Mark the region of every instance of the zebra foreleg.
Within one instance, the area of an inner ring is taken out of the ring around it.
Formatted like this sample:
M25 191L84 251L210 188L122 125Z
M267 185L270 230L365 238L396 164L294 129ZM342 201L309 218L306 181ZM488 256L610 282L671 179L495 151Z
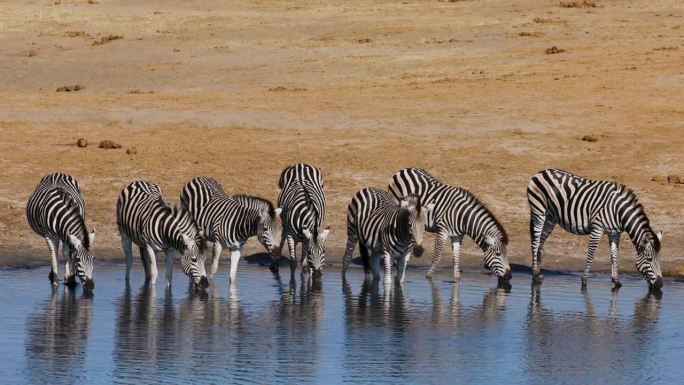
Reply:
M614 287L613 289L616 290L622 286L619 280L618 269L618 249L619 245L620 235L618 234L617 236L613 235L609 236L610 245L611 253L611 276Z
M230 253L231 262L230 271L230 279L231 285L236 281L238 264L240 259L240 249L236 249L238 250L231 250Z
M380 255L373 253L370 258L370 266L372 273L373 279L374 281L379 280L380 276Z
M156 256L155 252L151 246L146 245L146 254L148 259L149 265L149 272L148 281L152 284L156 284L156 280L158 275L158 272L156 260Z
M599 243L601 237L603 233L603 229L596 227L590 234L589 246L585 268L582 278L582 288L585 289L587 284L587 279L590 272L591 268Z
M533 281L540 283L544 279L541 269L542 257L544 244L552 232L555 225L548 217L532 215L530 224L533 260L532 265Z
M392 282L392 257L390 253L386 251L385 251L383 255L385 269L384 274L384 281L385 285L391 284Z
M170 287L171 285L173 273L173 264L177 253L175 249L171 248L165 251L166 267L166 283L167 287Z
M53 239L49 237L46 237L46 242L50 252L51 260L51 271L49 275L49 278L53 286L58 285L58 270L57 255L59 243L59 239Z
M370 278L372 277L371 270L371 266L370 262L371 258L369 251L365 244L361 241L360 243L359 241L359 250L362 260L364 271L364 279Z
M286 241L288 245L289 255L290 268L291 274L291 281L295 281L295 274L297 265L296 254L295 256L296 243L293 237L289 235L286 236Z
M460 280L460 247L462 242L463 236L451 236L452 246L452 251L453 265L454 263L453 269L453 273L454 281Z
M434 251L431 265L428 269L426 276L426 278L432 278L433 273L435 268L437 268L441 259L441 255L443 251L444 246L447 235L445 231L441 231L436 234L434 245Z
M64 281L66 285L71 286L76 286L76 276L71 272L72 268L70 252L70 248L67 242L62 242L62 253L64 261Z
M408 251L405 255L401 256L400 259L397 264L397 278L399 282L399 283L403 283L405 279L405 273L407 266L409 260L411 255L411 251Z
M213 278L217 272L219 263L220 256L222 252L222 247L221 243L218 239L214 241L213 247L212 264L210 270L210 274L209 278Z

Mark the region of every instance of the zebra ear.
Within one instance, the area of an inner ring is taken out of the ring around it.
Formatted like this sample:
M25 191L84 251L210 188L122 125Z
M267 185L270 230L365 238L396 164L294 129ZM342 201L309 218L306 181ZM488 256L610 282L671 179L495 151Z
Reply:
M187 236L186 234L182 234L182 237L185 244L187 248L192 248L195 246L195 242L192 238Z
M320 236L321 240L325 240L329 234L330 232L330 226L327 226L321 234Z
M283 208L279 207L275 209L275 215L278 216L281 214L282 210L282 209Z
M303 234L307 239L311 239L313 235L308 229L304 229L306 230L303 230Z
M81 242L79 238L71 234L68 234L68 238L69 242L74 249L79 249L81 246Z
M662 241L663 232L661 231L659 231L656 235L659 241Z
M96 232L94 228L93 228L91 232L88 234L90 247L92 247L92 245L95 239Z

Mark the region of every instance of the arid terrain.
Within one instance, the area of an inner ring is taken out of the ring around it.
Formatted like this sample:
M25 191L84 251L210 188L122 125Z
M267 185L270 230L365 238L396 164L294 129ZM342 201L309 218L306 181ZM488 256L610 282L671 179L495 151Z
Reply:
M635 189L655 228L664 230L662 258L665 271L684 271L684 184L653 181L653 176L684 175L684 2L676 0L571 2L524 0L512 2L490 1L161 1L52 1L0 2L0 267L49 264L46 243L28 228L24 203L43 174L62 170L79 178L87 204L89 226L97 229L95 252L99 261L121 259L114 205L123 186L136 179L148 179L160 184L170 200L177 202L181 187L195 175L215 176L230 193L248 193L276 200L278 174L287 165L304 161L323 169L332 226L327 260L340 262L346 240L345 210L350 197L363 186L385 187L391 174L406 166L424 167L445 182L468 188L492 209L510 233L509 258L512 263L530 265L526 188L530 176L547 167L562 168L590 178L616 180ZM556 230L546 245L545 268L577 270L583 269L588 239ZM622 271L634 271L635 250L623 234L620 265ZM465 265L482 266L482 255L470 239L463 247ZM605 239L595 265L598 271L609 264ZM98 142L108 139L121 144L121 149L99 149ZM262 248L252 239L244 253L260 252ZM430 248L423 258L411 260L418 265L429 261ZM88 139L86 149L75 146L78 138ZM451 264L446 252L442 264Z

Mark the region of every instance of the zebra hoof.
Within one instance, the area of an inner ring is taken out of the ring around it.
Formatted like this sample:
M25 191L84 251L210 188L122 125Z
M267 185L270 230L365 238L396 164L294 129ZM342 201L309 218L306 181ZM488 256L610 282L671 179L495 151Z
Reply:
M58 282L57 274L51 271L48 276L50 281L53 285L57 285L58 284L57 280Z
M533 282L538 283L542 283L544 279L544 278L543 274L537 274L533 275Z
M64 283L65 285L71 288L75 287L78 284L76 280L75 276L71 276L67 278Z
M613 291L617 290L622 286L621 282L617 279L613 278L612 281L613 285L614 285L612 289Z
M587 279L586 277L582 277L581 280L581 287L583 290L586 289L587 285Z

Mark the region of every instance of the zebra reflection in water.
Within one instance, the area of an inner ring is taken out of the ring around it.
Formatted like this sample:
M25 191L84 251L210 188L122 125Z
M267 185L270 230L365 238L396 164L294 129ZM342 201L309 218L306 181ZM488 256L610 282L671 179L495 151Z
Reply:
M43 382L45 378L52 378L54 383L68 383L79 377L86 358L86 349L92 315L92 292L86 291L81 295L77 295L75 288L64 287L64 291L54 287L49 298L32 314L26 319L27 336L25 348L28 361L27 375L30 383L36 383Z

